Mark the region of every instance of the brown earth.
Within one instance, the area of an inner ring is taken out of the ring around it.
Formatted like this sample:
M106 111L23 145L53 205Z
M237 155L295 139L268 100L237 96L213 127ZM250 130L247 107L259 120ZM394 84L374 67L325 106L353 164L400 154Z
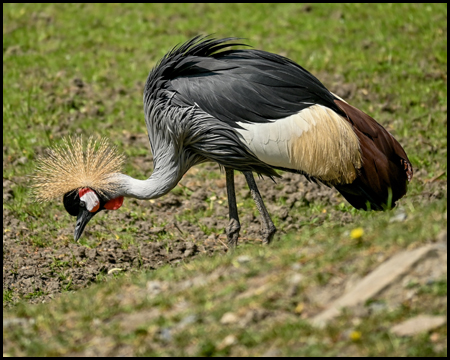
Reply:
M224 178L199 182L195 174L199 170L193 169L182 179L181 186L191 189L192 193L188 201L180 201L180 196L170 193L162 198L154 201L140 201L125 199L132 202L129 206L147 213L158 213L158 222L168 224L163 227L153 227L145 220L136 220L133 225L137 230L134 236L134 244L123 250L122 244L111 235L111 239L104 241L96 248L89 248L78 243L69 243L59 242L57 248L43 247L36 247L27 240L30 236L46 229L29 230L26 223L15 218L11 211L5 210L3 215L3 290L12 290L14 299L18 299L31 293L43 293L43 296L32 297L28 300L33 303L46 300L66 289L76 290L99 280L99 275L111 276L115 271L128 271L134 269L154 269L168 263L173 264L183 260L194 258L197 254L221 252L227 252L225 229L228 213L225 182ZM276 189L271 179L257 180L261 192L264 196L269 212L281 220L278 234L299 229L301 222L308 222L314 220L307 218L294 219L289 214L289 208L296 202L310 202L319 201L324 204L337 204L343 200L335 190L309 182L300 175L287 174L278 182L285 186L280 190ZM260 226L259 219L252 214L240 212L241 227L240 242L260 242L259 233ZM102 220L97 225L88 224L82 237L92 237L95 230L102 228L101 222L113 222L124 226L124 232L130 219L130 214L120 210L101 214ZM192 223L186 220L179 222L175 221L175 215L188 210L199 211L211 205L212 191L218 200L214 202L215 214L210 217L201 219L199 223ZM240 174L236 174L236 183L238 202L250 196L244 177ZM158 241L158 234L168 233L180 234L175 240L164 242ZM58 236L71 238L74 230L75 220L73 226L63 229ZM3 185L4 197L11 193L12 181L4 180ZM274 200L281 196L287 197L287 205L282 207L274 205ZM216 164L206 164L202 167L208 171L220 171ZM348 214L342 213L342 223L352 221ZM204 228L219 230L209 235L205 234ZM325 214L315 222L319 226L325 219ZM68 216L62 212L61 216Z
M111 239L101 242L96 248L90 248L78 243L59 243L57 248L33 246L27 238L34 233L38 233L44 229L28 230L27 224L16 219L9 210L4 210L3 219L3 290L12 290L14 301L31 293L42 295L28 298L28 302L35 303L49 300L56 294L66 290L74 290L88 286L92 283L113 275L117 271L126 271L142 269L155 269L168 263L172 264L194 258L199 254L206 253L227 252L225 229L228 212L224 179L206 180L200 183L195 175L196 169L192 169L180 183L193 191L188 201L180 201L179 196L170 193L164 197L153 202L131 200L139 211L158 213L158 221L168 223L163 227L153 227L145 220L136 220L133 225L137 230L134 235L134 244L123 250L122 244L111 235ZM299 231L302 224L315 220L315 225L319 226L326 220L339 221L343 224L358 221L348 213L334 210L334 206L345 200L335 190L309 182L303 176L285 173L282 180L277 181L283 189L276 188L270 179L257 180L260 191L263 195L268 209L272 216L279 218L278 236L286 232ZM256 246L261 246L259 234L260 225L259 220L252 214L240 212L241 228L240 242L254 242ZM299 202L327 204L329 210L317 219L305 217L293 218L289 213L289 208ZM196 211L211 205L206 200L211 197L212 189L219 200L214 203L214 214L210 217L201 219L199 223L192 223L186 220L176 223L175 215L188 210ZM97 228L102 228L102 222L113 222L124 226L124 232L130 219L130 214L119 211L101 214L103 220L93 226L88 225L83 236L89 238ZM422 201L431 201L435 198L444 196L443 183L428 183L429 190L424 193ZM250 196L244 177L240 174L236 174L237 202ZM175 240L164 242L158 241L158 234L165 232L180 234ZM71 238L74 230L73 226L63 229L59 236ZM12 182L3 180L3 194L9 195ZM274 201L280 197L286 197L286 206L275 206ZM203 167L209 171L219 171L218 165L208 164ZM209 235L205 234L204 228L219 230Z

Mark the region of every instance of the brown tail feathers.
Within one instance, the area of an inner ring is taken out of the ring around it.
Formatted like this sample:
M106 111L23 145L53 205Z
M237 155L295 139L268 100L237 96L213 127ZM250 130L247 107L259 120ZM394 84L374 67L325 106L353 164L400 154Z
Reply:
M359 138L363 164L358 177L350 184L334 186L355 208L362 209L382 210L389 206L394 207L397 200L404 196L407 190L407 183L412 179L413 173L411 164L403 148L391 134L367 114L341 100L335 99L335 103L347 115L347 119L352 125L355 132Z

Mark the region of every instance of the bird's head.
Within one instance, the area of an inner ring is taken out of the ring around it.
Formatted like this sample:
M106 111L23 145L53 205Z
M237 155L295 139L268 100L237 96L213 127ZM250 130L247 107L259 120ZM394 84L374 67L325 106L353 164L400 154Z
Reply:
M71 215L77 217L74 235L75 240L79 239L86 225L94 215L103 210L117 210L123 203L124 197L117 195L117 191L120 186L116 179L124 160L123 154L118 153L116 148L109 143L107 139L95 140L91 137L85 147L81 137L64 139L61 146L55 146L49 150L48 156L38 158L37 162L36 173L32 176L34 193L36 201L41 202L62 197L65 209Z
M74 239L78 240L81 236L87 223L98 213L103 210L116 210L122 206L124 198L123 195L110 200L106 200L95 191L89 188L82 188L65 194L63 198L63 203L66 210L70 215L78 217L77 218L74 234Z

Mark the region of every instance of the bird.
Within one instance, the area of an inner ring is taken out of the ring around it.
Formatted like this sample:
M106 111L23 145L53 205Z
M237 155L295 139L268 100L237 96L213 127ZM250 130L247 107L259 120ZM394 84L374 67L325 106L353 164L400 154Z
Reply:
M146 180L138 180L120 172L125 159L107 139L96 140L91 137L85 146L81 137L65 139L62 145L52 148L47 155L38 159L33 187L38 202L62 197L65 210L77 219L74 234L75 242L80 238L89 220L102 210L118 210L126 197L145 200L159 198L172 190L191 167L206 162L216 162L225 173L228 202L229 221L226 230L228 244L233 247L237 246L240 229L234 182L235 171L243 173L261 218L261 237L264 244L270 243L276 230L256 184L253 174L275 180L283 171L304 175L308 180L335 188L354 208L366 210L384 210L392 208L406 194L408 185L413 176L413 168L402 146L386 129L373 118L330 91L311 73L295 62L283 56L251 48L236 37L218 38L198 35L172 48L149 72L143 92L143 108L154 165L153 172Z

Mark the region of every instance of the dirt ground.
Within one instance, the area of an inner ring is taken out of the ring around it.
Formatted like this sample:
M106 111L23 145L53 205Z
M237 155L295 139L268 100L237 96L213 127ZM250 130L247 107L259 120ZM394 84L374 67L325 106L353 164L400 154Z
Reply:
M210 205L205 200L210 197L213 188L218 199L225 199L226 195L225 179L205 180L201 184L195 176L196 169L192 169L182 180L182 184L193 191L189 201L180 202L179 197L170 193L164 197L153 202L127 199L140 211L157 212L160 222L167 222L166 227L154 227L144 220L136 221L135 245L130 245L127 250L122 249L122 244L111 235L111 239L102 242L99 247L90 249L78 243L58 244L57 249L32 246L26 239L33 233L41 230L28 230L27 224L16 219L9 210L5 210L3 216L3 229L17 229L3 233L3 290L12 290L15 297L41 292L48 295L29 298L32 303L47 300L64 290L70 284L70 289L82 288L97 280L99 275L112 276L115 270L128 271L134 269L154 269L165 264L193 258L202 253L227 252L225 230L228 209L226 199L214 205L216 214L222 217L219 221L216 215L201 219L199 223L192 223L186 220L176 223L175 215L189 209L198 210ZM281 191L274 188L274 184L270 179L258 180L259 188L265 199L269 212L283 220L283 224L278 227L287 231L298 230L298 223L309 219L294 219L289 216L289 205L293 205L296 201L313 201L320 198L322 202L333 204L342 201L336 191L307 181L302 176L286 174L281 182L285 186ZM252 242L259 243L260 220L251 214L240 211L241 227L240 242ZM129 214L123 211L101 213L102 220L99 224L87 226L82 237L90 237L97 227L102 227L101 223L106 221L126 225L130 218ZM250 196L243 174L236 174L236 184L238 201ZM169 232L181 234L176 240L167 242L156 241L159 233ZM274 198L285 195L288 199L288 207L276 207L273 203ZM72 237L74 226L61 230L61 236ZM201 227L223 229L214 234L206 235ZM3 184L3 195L10 193L11 181L6 180ZM220 171L216 164L208 164L204 167L209 171ZM342 222L351 221L350 217L343 216ZM61 268L56 264L72 264Z
M135 245L130 245L127 250L122 249L121 243L112 236L110 240L103 241L99 247L90 249L78 243L60 244L57 249L33 246L26 239L32 233L40 230L29 230L26 223L19 221L6 209L3 215L3 229L17 229L3 234L3 290L12 290L14 301L31 293L46 295L31 297L27 300L32 303L47 301L66 289L74 290L86 287L104 277L113 276L115 271L126 271L142 269L155 269L168 263L174 264L180 261L194 258L199 254L206 253L227 252L225 230L219 230L216 234L206 235L202 229L202 225L224 229L227 224L227 201L215 205L216 215L203 219L198 223L192 223L188 221L176 222L175 215L188 209L201 209L208 205L206 198L211 196L210 189L214 189L219 199L226 196L225 179L209 180L199 183L194 174L195 170L191 170L181 182L194 191L189 200L181 203L176 195L169 194L155 202L130 200L143 211L147 210L158 213L161 222L168 221L165 227L152 227L144 220L136 221ZM333 210L331 205L337 205L344 200L335 190L309 182L303 176L286 173L278 183L284 185L281 190L276 189L270 179L258 180L259 188L264 197L269 212L281 220L277 234L300 230L300 223L311 220L306 218L294 218L289 215L289 207L298 201L316 201L329 206L328 216L343 224L356 221L350 214ZM259 237L260 221L251 214L240 212L241 232L240 242L254 242L256 246L261 246ZM101 227L104 220L126 225L130 215L122 211L104 213L102 222L87 228L83 236L90 237L97 226ZM236 176L237 198L250 197L243 174ZM430 184L430 190L424 196L424 201L429 201L436 197L443 196L443 189L437 184ZM166 242L155 241L159 233L166 232L181 233L177 240ZM284 195L287 199L286 206L275 206L274 199ZM69 227L62 230L60 235L72 237L74 227ZM12 181L3 181L3 194L8 194ZM316 223L318 227L324 222L327 214L322 214ZM211 163L205 167L213 171L219 171L218 166ZM222 219L218 220L217 215L221 215ZM182 233L190 235L185 237Z
M5 209L3 215L3 291L12 291L12 302L24 297L31 303L48 301L64 291L79 289L111 276L118 271L129 271L141 269L155 269L161 266L195 258L198 254L227 252L225 229L228 222L228 208L226 198L225 173L219 178L199 181L197 168L192 168L180 182L192 192L190 199L180 201L180 197L172 193L154 201L140 201L126 199L130 206L147 213L158 213L159 223L168 223L163 227L154 227L146 220L135 220L135 245L131 245L125 250L112 233L111 239L104 241L96 248L89 248L78 243L59 242L57 248L33 246L28 240L33 233L40 233L44 228L30 230L25 223L16 218L9 210ZM344 201L337 191L308 181L301 175L285 173L282 179L277 180L277 187L270 179L256 180L270 214L279 218L278 235L288 232L300 231L302 223L314 220L305 216L293 217L288 210L298 202L307 204L317 202L328 207L327 214L320 214L315 223L318 227L328 218L342 223L357 222L356 218L348 213L335 210L333 206ZM241 231L240 242L253 242L260 247L260 220L246 211L240 211ZM92 237L96 229L102 229L105 222L114 222L126 228L131 219L130 214L122 210L99 215L102 219L95 225L89 223L82 237ZM188 221L176 222L175 215L190 209L194 211L205 208L213 192L216 196L213 216L194 223ZM424 202L446 196L446 183L442 181L426 182L426 189L420 196ZM346 98L352 98L356 89L352 86L341 83L341 79L330 78L327 82L337 95ZM16 184L26 185L27 179L21 176L3 180L3 202L14 201L12 187ZM251 197L243 175L237 173L235 178L238 203L245 198ZM145 174L150 174L152 169L152 159L150 154L129 160ZM149 148L147 134L125 134L122 141ZM157 241L164 232L180 234L175 240L165 242ZM62 229L58 237L72 237L75 224L73 220L73 226ZM204 164L202 170L220 172L218 164ZM282 196L286 198L286 206L277 206L275 200ZM219 229L216 233L206 235L202 227ZM414 175L416 179L425 178L426 174L418 172ZM67 135L62 131L55 133L55 137ZM74 90L81 87L74 78ZM12 159L18 164L27 159ZM38 154L43 149L37 149Z

